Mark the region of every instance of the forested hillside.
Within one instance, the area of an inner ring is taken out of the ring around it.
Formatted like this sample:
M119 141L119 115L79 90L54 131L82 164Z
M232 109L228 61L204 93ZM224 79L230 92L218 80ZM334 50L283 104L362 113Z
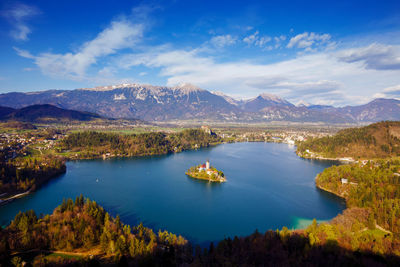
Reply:
M89 260L92 255L104 262L119 260L123 255L130 258L133 264L157 264L157 260L167 264L183 262L183 256L187 254L187 242L184 238L165 231L160 231L156 233L140 224L133 227L123 224L118 217L114 218L95 202L80 196L74 202L72 199L64 200L62 204L54 210L53 214L40 218L32 211L17 214L9 226L0 232L0 260L5 266L19 259L13 259L13 253L20 252L20 259L33 258L27 251L33 251L35 255L32 261L34 266L55 263L61 264L72 263L69 258L45 257L51 251L78 252L70 255L82 255L83 260L76 262L83 264L85 260Z
M22 158L22 157L7 162L2 160L0 162L0 193L3 199L11 195L28 191L33 191L37 189L37 187L54 177L66 171L66 167L65 162L62 158L51 155L43 155L45 156L26 157Z
M70 155L76 154L81 158L95 158L108 153L117 156L138 156L149 155L166 154L172 152L179 152L185 150L206 147L210 145L220 143L222 140L215 135L207 133L198 129L188 129L178 133L168 134L157 132L140 134L124 135L119 134L96 132L79 132L71 134L61 142L61 150L68 151Z
M368 210L355 208L347 210L330 224L325 223L317 225L316 221L305 230L290 231L285 226L282 230L268 231L262 234L257 231L251 236L227 238L214 245L212 242L208 248L202 248L198 245L193 249L190 243L182 237L165 231L154 232L141 224L132 227L121 222L118 216L114 218L95 202L79 196L75 201L67 199L49 215L40 218L32 211L17 214L15 218L7 228L0 231L0 264L6 266L30 263L34 266L63 266L67 265L86 266L111 265L128 266L397 266L400 262L400 242L391 234L377 233L367 228L369 215Z
M375 221L379 225L395 233L400 237L400 158L396 159L373 161L348 165L334 166L326 169L317 176L316 182L317 186L341 196L346 199L347 208L358 207L368 209L371 213L371 223Z
M396 156L400 156L400 121L387 121L372 124L366 127L345 129L340 131L335 136L310 139L298 145L297 151L299 155L306 157L313 157L314 152L320 156L332 158L341 157L351 157L355 159L384 158Z

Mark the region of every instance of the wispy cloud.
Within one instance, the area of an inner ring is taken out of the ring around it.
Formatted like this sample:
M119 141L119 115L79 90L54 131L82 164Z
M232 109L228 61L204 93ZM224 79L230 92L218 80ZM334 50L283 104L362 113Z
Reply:
M39 67L44 74L54 77L62 77L77 80L81 80L85 79L86 70L100 58L110 55L115 54L118 50L134 46L141 39L144 28L144 24L134 24L125 19L121 19L112 22L108 27L101 32L92 40L85 43L75 52L71 52L63 54L49 53L42 53L38 55L33 55L28 51L17 48L14 48L19 55L26 58L33 59L35 64Z
M382 92L378 93L377 93L373 96L376 98L393 98L400 99L400 84L397 85L385 88Z
M255 45L259 47L263 47L269 42L273 39L272 38L268 36L261 36L259 35L259 31L254 32L254 33L243 38L243 42L244 42L248 45Z
M326 48L333 47L334 42L329 34L319 34L312 32L305 32L289 38L285 35L270 37L252 29L243 35L236 33L215 36L208 41L194 48L175 48L173 44L147 45L143 36L148 25L145 14L150 11L144 6L132 12L131 16L117 19L113 21L93 39L81 44L76 50L61 53L49 52L36 54L19 48L14 49L22 57L31 59L42 73L48 76L79 81L88 81L100 84L111 83L118 81L131 81L136 78L120 78L121 73L134 73L141 79L154 79L153 74L171 86L186 82L192 83L209 90L223 91L229 94L246 98L265 92L278 94L295 103L302 99L312 103L343 105L363 102L370 99L359 97L363 95L371 96L379 92L388 96L398 94L398 88L390 88L400 83L400 47L378 44L366 45L351 49L335 47L333 51ZM217 53L225 47L232 50L233 45L248 52L251 47L259 51L279 49L290 54L287 59L276 62L268 61L269 52L253 58L234 57L230 59L223 58ZM308 53L300 54L294 48ZM134 21L132 17L139 18Z
M28 36L32 31L28 23L29 20L40 13L39 9L33 6L28 5L19 3L9 6L0 13L8 21L12 28L10 32L11 36L15 39L24 41L28 40Z
M212 37L210 41L214 46L221 47L229 46L235 44L237 40L237 37L235 37L229 34L225 35L220 35Z
M307 51L311 51L314 47L319 46L323 44L327 44L331 38L332 37L328 34L318 34L313 32L309 33L310 32L304 32L304 33L296 35L290 39L288 45L287 43L287 48L297 48L304 49Z
M268 88L277 91L279 91L281 95L290 98L296 98L300 96L308 98L318 96L330 95L338 93L341 86L340 82L334 81L325 80L307 81L291 81L286 77L281 77L280 79L276 79L273 82L260 79L253 81L247 82L248 85L262 89Z
M275 43L274 48L279 48L281 46L282 42L286 40L286 36L285 35L282 35L274 37L274 39Z
M345 52L340 55L340 59L345 62L350 63L361 62L365 68L369 69L384 70L400 70L400 46L385 45L374 43L366 47L355 49L351 49Z

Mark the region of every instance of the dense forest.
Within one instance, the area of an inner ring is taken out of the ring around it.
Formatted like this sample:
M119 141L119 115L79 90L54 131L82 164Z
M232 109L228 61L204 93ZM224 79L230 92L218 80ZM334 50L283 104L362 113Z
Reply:
M325 234L325 239L328 237L336 242L340 247L353 251L368 251L381 255L400 255L400 157L400 122L380 122L365 127L348 129L340 131L335 136L312 139L298 145L298 154L305 157L320 156L333 158L338 157L351 157L359 160L351 164L331 167L326 169L316 177L316 185L321 189L332 193L345 199L347 208L343 213L335 218L328 224L314 225L314 233L309 233L310 227L306 231L311 242L321 240L321 229Z
M179 263L186 261L185 256L191 254L187 240L180 236L164 231L156 233L141 224L131 227L122 223L118 216L114 218L95 202L80 196L73 201L72 199L64 200L62 204L54 210L53 214L39 218L33 210L17 214L9 226L0 232L0 252L1 262L5 265L30 259L34 266L52 263L71 263L68 258L46 257L49 252L54 251L73 252L79 251L84 261L88 261L93 256L101 256L101 260L107 262L120 261L122 256L128 257L133 263L140 263L144 265L153 264L161 261L167 264ZM13 256L17 252L19 256Z
M3 198L9 195L34 190L43 183L56 176L66 171L65 161L62 158L50 155L42 155L44 156L26 157L20 157L12 161L7 162L3 161L0 161L0 192Z
M357 128L350 128L339 131L336 135L327 137L310 139L302 143L298 144L297 151L299 155L306 157L310 156L308 151L316 153L322 156L331 158L342 157L351 157L355 159L383 158L396 156L400 156L400 122L387 121L372 124L365 127Z
M137 156L163 154L204 147L214 144L220 143L222 140L217 136L213 134L209 134L202 130L198 129L187 129L177 133L166 134L159 132L155 132L139 134L124 135L111 133L89 131L72 133L62 140L60 147L60 151L67 151L71 157L88 158L95 158L103 155L120 156Z
M357 207L369 209L371 216L370 220L387 229L396 234L400 238L400 158L394 158L389 160L385 160L371 161L349 165L333 166L326 169L317 176L316 183L318 187L329 191L345 198L347 207Z
M242 237L227 238L221 241L215 246L211 245L209 249L201 252L197 250L191 266L398 266L400 262L400 257L391 254L372 253L367 244L374 244L375 240L370 237L368 233L358 235L362 236L356 240L361 242L355 244L356 250L342 246L342 241L335 236L336 227L325 224L317 226L316 222L304 231L291 231L284 227L282 230L268 231L263 234L257 231L250 236Z
M395 242L392 234L373 234L370 229L364 230L364 225L368 224L369 215L364 209L354 208L337 217L331 224L323 224L317 225L316 221L305 230L290 231L285 226L282 230L268 231L263 234L258 232L246 237L226 238L215 245L211 243L208 249L197 246L193 249L191 244L182 237L165 231L154 232L141 224L132 227L122 223L118 216L114 218L95 202L80 196L73 200L64 200L62 204L54 210L53 214L39 217L32 211L17 214L15 218L8 227L0 231L0 260L5 265L18 265L28 261L35 266L56 265L92 265L117 263L121 266L277 266L397 266L400 262L399 254L400 242Z

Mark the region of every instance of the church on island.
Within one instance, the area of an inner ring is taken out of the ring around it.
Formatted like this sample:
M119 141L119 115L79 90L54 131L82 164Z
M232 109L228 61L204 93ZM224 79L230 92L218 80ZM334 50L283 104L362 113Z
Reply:
M200 171L204 171L209 175L213 174L218 175L218 171L216 170L212 170L210 167L210 163L208 159L205 164L200 165L200 167L198 167L199 172Z
M200 171L205 171L210 169L210 163L208 159L205 164L199 165L201 166L197 169Z
M202 164L195 167L192 167L185 173L189 176L193 178L202 179L217 182L224 182L227 180L226 179L223 172L218 170L210 165L210 161L208 159L205 164Z

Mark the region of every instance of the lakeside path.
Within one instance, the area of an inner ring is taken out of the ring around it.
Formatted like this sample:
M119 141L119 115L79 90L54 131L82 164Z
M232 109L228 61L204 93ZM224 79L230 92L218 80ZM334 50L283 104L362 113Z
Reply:
M5 199L0 199L0 205L3 205L15 199L23 197L31 193L31 192L29 189L28 191L14 195Z
M296 155L302 158L307 159L325 160L330 161L336 161L348 163L354 163L358 161L354 159L351 157L336 157L334 158L324 157L316 153L311 151L307 153L309 155L304 155L304 153L298 152L296 150Z

